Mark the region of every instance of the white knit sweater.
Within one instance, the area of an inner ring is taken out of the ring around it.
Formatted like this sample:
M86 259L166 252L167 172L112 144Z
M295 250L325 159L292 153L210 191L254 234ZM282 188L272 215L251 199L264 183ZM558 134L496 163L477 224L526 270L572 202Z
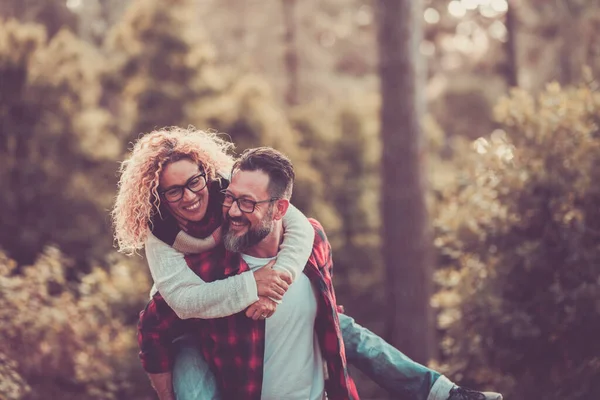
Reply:
M258 300L257 287L252 270L225 279L212 282L205 282L189 268L184 258L184 254L174 249L148 232L145 248L147 260L154 283L150 296L158 291L173 310L181 319L196 318L208 319L228 316L241 311ZM301 273L312 251L315 231L304 215L291 204L283 219L284 229L284 238L274 268L282 269L290 274L293 280Z

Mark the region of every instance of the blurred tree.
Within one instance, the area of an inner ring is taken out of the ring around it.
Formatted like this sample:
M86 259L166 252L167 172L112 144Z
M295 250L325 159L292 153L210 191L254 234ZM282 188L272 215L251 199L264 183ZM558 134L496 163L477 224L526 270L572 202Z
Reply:
M517 12L517 1L513 0L511 1L507 1L507 10L505 15L506 35L506 48L507 58L505 70L507 84L512 87L518 86L518 70L519 66L517 56L517 34L519 19Z
M591 86L562 89L556 84L550 86L537 98L519 89L498 103L496 114L502 128L458 152L456 179L439 192L435 218L436 244L440 263L443 267L436 280L443 288L433 300L441 310L437 323L445 332L442 349L447 372L467 385L498 388L509 398L522 399L534 398L579 400L596 398L600 392L600 348L597 338L600 334L600 249L598 238L600 231L600 192L597 182L600 176L599 153L600 94Z
M299 74L298 55L296 40L296 21L295 14L296 0L282 0L282 6L284 26L285 30L284 36L284 61L287 77L286 101L288 105L297 105L299 96L298 93L299 89L298 74Z
M421 102L422 86L421 66L418 47L421 36L421 11L418 3L408 0L380 0L378 4L380 71L382 103L381 111L382 163L382 183L383 256L386 268L386 293L389 307L387 333L388 340L397 347L406 350L407 354L419 362L426 362L434 355L432 316L429 304L432 282L429 239L422 159L424 141L420 126L423 113Z
M308 163L323 175L310 184L310 208L303 208L311 215L319 219L326 228L332 247L335 266L335 285L338 302L344 305L346 312L373 331L382 334L384 321L382 311L386 306L384 288L384 272L381 250L379 199L380 195L380 170L381 148L378 115L380 105L379 96L373 94L333 104L322 101L294 107L290 110L291 122L301 138L301 146L309 151ZM351 370L363 398L386 398L386 392L356 370Z
M43 26L24 24L13 21L0 22L0 170L3 194L0 200L0 218L2 225L0 244L13 258L23 263L31 262L46 244L58 244L66 254L81 260L102 259L111 245L109 225L105 210L109 208L116 181L113 164L121 152L121 145L110 132L111 118L98 105L101 89L98 77L103 60L94 51L67 31L60 31L50 42L46 41Z
M105 100L111 110L120 117L120 132L125 140L132 140L140 134L160 127L172 125L186 126L191 124L201 129L211 129L227 133L240 151L250 147L264 145L276 147L292 158L298 172L298 184L294 196L294 202L305 210L310 210L319 201L314 198L319 191L319 174L306 163L307 155L298 145L299 139L292 129L282 108L277 106L269 85L260 77L219 66L215 62L214 50L193 18L197 10L195 2L188 0L178 0L173 3L156 0L149 1L141 0L133 2L120 24L115 27L107 42L107 52L113 60L111 72L105 77L109 89L105 95Z
M133 1L123 18L110 34L107 41L107 50L111 60L111 73L107 77L108 97L113 100L111 108L120 118L120 129L125 140L132 140L142 133L166 126L176 125L185 126L194 122L190 114L194 112L193 106L199 98L213 95L223 86L223 81L212 64L213 51L192 19L194 12L192 0L148 0Z
M519 38L513 24L510 31L507 23L516 20L507 14L508 3L504 0L474 1L425 0L425 9L421 17L424 22L424 39L420 44L420 52L426 57L428 68L427 99L429 110L437 122L442 126L449 141L454 136L466 136L474 139L495 129L492 112L493 105L498 96L505 94L510 83L515 79L520 67L515 61L521 61L510 51L519 49ZM511 11L518 11L514 7Z
M295 129L302 136L301 147L311 149L309 163L321 173L325 191L320 202L315 201L318 206L311 209L328 228L328 235L333 247L336 270L343 271L336 275L336 290L353 315L372 316L383 296L373 289L383 283L383 272L380 250L380 222L379 209L373 205L378 204L380 187L379 166L381 151L377 115L380 103L377 96L371 95L362 99L326 107L319 103L298 107L292 110L291 120ZM377 322L374 318L366 319L371 323Z
M572 84L580 81L582 76L582 68L587 61L586 52L589 42L582 46L580 43L582 38L588 39L585 31L587 27L587 21L584 20L584 13L589 12L587 5L588 1L574 0L565 0L555 2L556 11L558 16L558 30L559 34L562 38L558 58L560 65L560 72L557 80L563 85Z
M372 22L372 8L369 2L362 0L305 0L294 4L295 42L298 63L302 68L302 72L297 78L301 92L298 96L298 103L304 103L324 99L334 100L348 93L350 78L354 87L375 89L376 68L375 63L374 30ZM281 61L286 52L285 41L281 41L281 34L286 32L286 22L279 7L263 7L261 0L247 0L243 2L204 0L199 2L200 19L212 41L219 50L218 61L225 65L241 65L244 69L265 76L274 89L274 96L279 101L285 101L289 83L287 70L281 67Z
M111 74L106 76L111 92L107 97L115 99L111 109L122 117L121 131L126 139L130 140L153 129L171 125L185 126L192 124L198 127L226 132L241 149L261 144L276 146L293 156L298 146L282 109L276 106L269 87L264 80L256 76L234 72L215 64L214 50L192 17L196 10L194 2L189 0L173 0L177 6L164 1L153 0L149 1L134 1L120 24L116 26L107 43L107 51L113 61Z
M518 55L522 69L520 84L525 88L541 91L549 81L557 81L566 84L579 82L582 77L583 66L590 66L596 77L600 72L600 46L596 40L600 24L600 3L596 0L565 0L550 2L542 0L521 0L518 5L520 17L519 44Z
M62 28L68 28L75 33L78 25L77 16L67 8L65 0L46 0L42 1L26 0L3 0L0 4L0 15L6 19L14 18L24 22L33 22L41 24L45 26L47 33L50 38L56 34Z
M129 0L124 1L120 0L86 0L72 2L71 11L75 13L79 19L79 24L77 32L79 37L96 45L101 45L110 28L118 22L128 5Z

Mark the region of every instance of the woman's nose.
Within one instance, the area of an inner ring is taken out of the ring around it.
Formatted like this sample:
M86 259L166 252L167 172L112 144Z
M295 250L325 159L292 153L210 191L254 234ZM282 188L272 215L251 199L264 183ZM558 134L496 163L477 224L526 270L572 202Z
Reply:
M192 200L198 195L189 189L189 188L186 187L182 190L184 190L184 194L183 199L187 201L188 200Z

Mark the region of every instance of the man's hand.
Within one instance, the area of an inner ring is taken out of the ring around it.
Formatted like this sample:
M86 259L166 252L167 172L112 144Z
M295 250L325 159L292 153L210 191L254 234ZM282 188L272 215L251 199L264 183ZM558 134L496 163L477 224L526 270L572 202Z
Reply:
M259 300L249 306L246 312L246 316L255 320L264 319L268 318L273 315L276 309L277 303L267 297L259 296Z
M254 272L254 276L257 286L258 295L268 297L277 300L281 300L283 296L292 282L290 275L286 272L273 270L273 266L276 260L272 260L268 264Z

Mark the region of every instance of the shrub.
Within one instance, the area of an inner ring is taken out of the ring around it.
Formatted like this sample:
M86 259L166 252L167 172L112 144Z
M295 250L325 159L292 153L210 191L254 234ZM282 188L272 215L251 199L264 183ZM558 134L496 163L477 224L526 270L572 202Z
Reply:
M141 397L140 390L150 390L142 372L136 357L137 349L135 323L137 312L147 300L148 281L144 268L122 260L113 262L108 272L101 268L95 268L76 283L66 279L75 266L55 249L48 247L32 266L23 267L20 274L14 274L17 263L0 253L0 300L4 306L0 310L0 398L17 399L29 392L28 399L112 399Z
M600 95L590 85L564 89L553 83L536 99L522 90L516 90L500 101L495 110L497 120L503 126L489 137L476 140L471 149L464 149L457 154L457 176L450 186L438 191L434 214L435 244L441 268L436 276L441 289L433 300L440 309L438 325L445 332L442 344L443 361L449 374L464 384L479 387L487 386L503 391L508 398L579 399L596 398L600 392L600 343L600 234L600 187L597 183L600 176Z

